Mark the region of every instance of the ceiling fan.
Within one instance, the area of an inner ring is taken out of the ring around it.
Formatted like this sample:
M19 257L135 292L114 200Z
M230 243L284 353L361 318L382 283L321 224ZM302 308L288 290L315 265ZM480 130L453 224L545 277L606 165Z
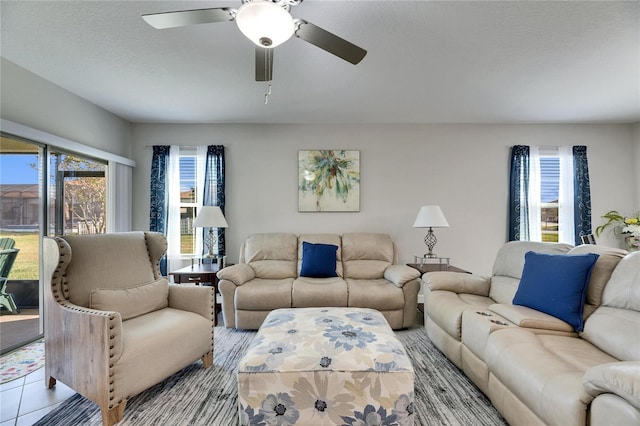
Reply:
M150 25L157 29L164 29L199 24L228 21L235 21L240 31L256 45L255 52L256 65L255 69L256 81L271 81L273 68L273 48L286 41L293 35L355 65L363 59L367 51L317 26L302 19L293 18L289 12L292 6L298 5L304 0L242 0L242 5L237 9L226 7L144 14L142 18Z

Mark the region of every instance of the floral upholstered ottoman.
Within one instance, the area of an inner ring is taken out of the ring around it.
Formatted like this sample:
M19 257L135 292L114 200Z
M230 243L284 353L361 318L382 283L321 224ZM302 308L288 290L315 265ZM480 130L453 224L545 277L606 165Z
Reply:
M250 347L238 366L238 391L239 419L241 425L360 425L366 424L395 425L412 425L414 421L414 374L412 365L404 349L381 313L375 310L356 308L302 308L274 310L267 316Z

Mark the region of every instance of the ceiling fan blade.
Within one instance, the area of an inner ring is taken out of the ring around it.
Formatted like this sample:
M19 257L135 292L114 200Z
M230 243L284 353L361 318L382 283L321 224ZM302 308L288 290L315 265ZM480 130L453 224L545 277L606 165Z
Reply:
M366 55L367 51L329 32L315 25L301 19L297 19L296 22L298 28L295 32L295 36L314 45L355 65L359 63Z
M255 69L256 81L272 81L273 65L273 48L263 48L256 45L255 52Z
M233 9L229 8L211 8L207 9L203 9L167 12L142 15L142 18L150 25L157 29L164 29L191 25L226 21L230 21L234 19Z

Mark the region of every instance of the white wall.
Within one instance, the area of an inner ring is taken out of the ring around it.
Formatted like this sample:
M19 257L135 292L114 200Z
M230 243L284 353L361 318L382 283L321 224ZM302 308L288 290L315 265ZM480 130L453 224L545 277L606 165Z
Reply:
M439 241L435 251L442 256L452 257L452 264L488 276L497 250L507 239L507 215L509 146L516 144L543 145L587 145L591 178L594 227L600 224L599 216L611 209L628 210L633 209L635 186L632 153L632 125L268 125L222 124L132 124L133 155L137 164L133 178L134 207L133 229L148 229L150 159L153 144L201 145L222 144L226 146L227 202L227 248L230 261L236 261L241 240L253 232L337 232L364 231L390 233L397 243L401 262L411 262L413 255L425 253L423 238L426 230L411 228L420 205L439 204L452 227L436 230ZM360 149L361 173L361 210L357 213L298 213L297 208L297 152L301 149ZM606 235L598 240L604 244L617 244Z
M0 116L4 119L14 122L123 157L130 157L131 147L130 123L103 109L24 69L4 58L0 58Z

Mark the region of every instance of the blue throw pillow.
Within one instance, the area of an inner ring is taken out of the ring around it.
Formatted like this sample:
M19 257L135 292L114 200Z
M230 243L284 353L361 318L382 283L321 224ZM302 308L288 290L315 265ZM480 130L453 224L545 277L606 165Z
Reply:
M570 324L578 331L583 331L583 309L589 281L592 269L599 256L598 254L561 255L544 254L530 251L525 254L525 263L520 284L513 300L513 304L530 307L558 318Z
M322 278L338 276L336 272L336 259L338 246L327 244L314 244L303 241L302 265L300 275L304 277Z

